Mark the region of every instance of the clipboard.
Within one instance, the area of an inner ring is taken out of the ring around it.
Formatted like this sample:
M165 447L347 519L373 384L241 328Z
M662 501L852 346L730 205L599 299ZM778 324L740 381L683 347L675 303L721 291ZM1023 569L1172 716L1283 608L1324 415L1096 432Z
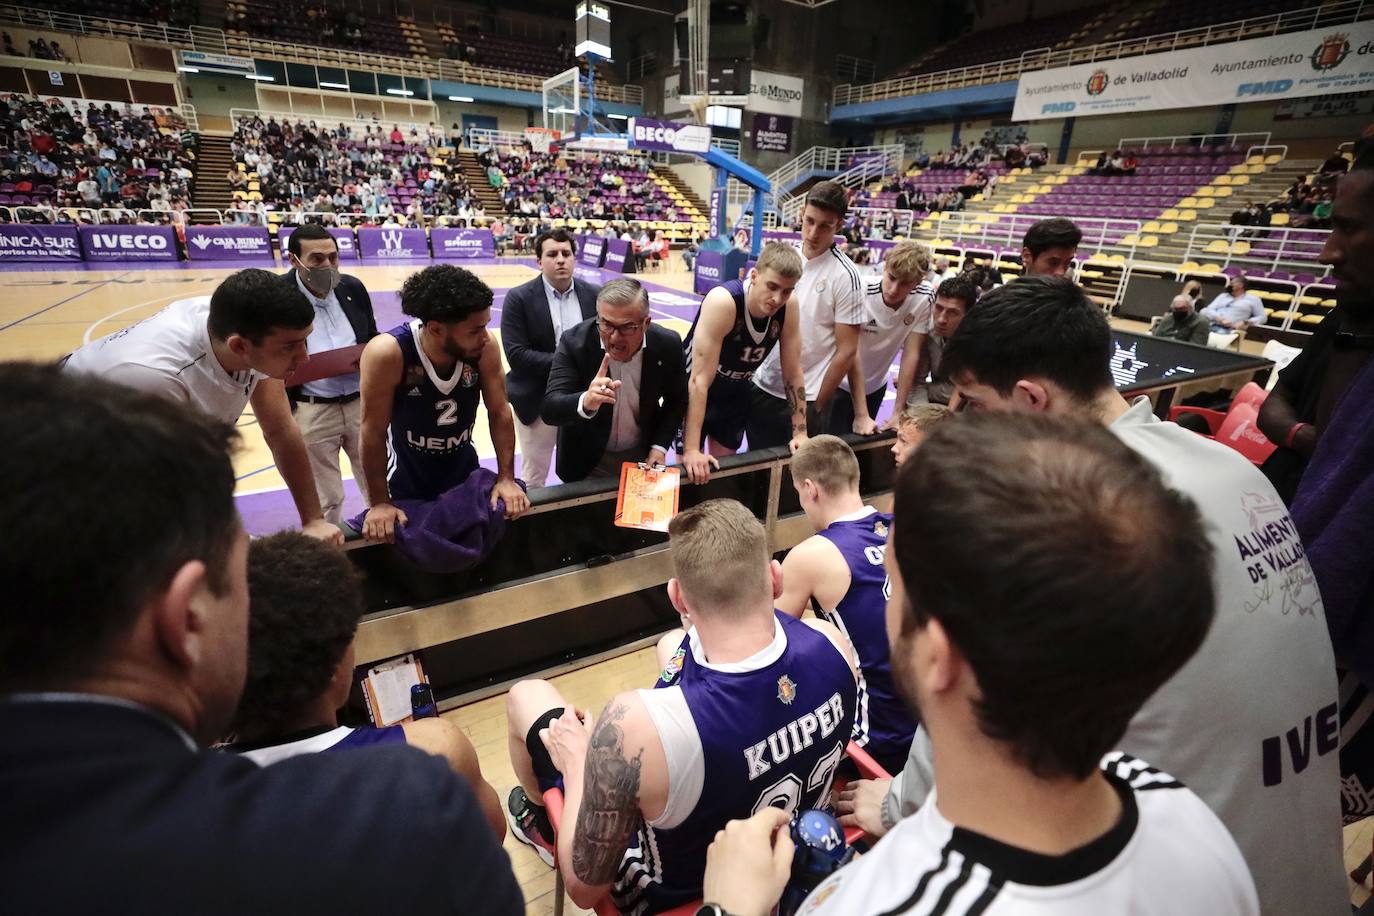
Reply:
M622 468L614 520L615 526L665 532L671 519L678 511L681 469L677 467L649 466L642 463L624 462Z
M358 344L352 346L334 349L310 355L304 364L285 379L285 386L291 387L327 378L359 372L359 363L365 344Z
M369 715L374 726L381 728L412 720L411 687L427 682L418 657L413 653L379 663L367 669L361 683Z

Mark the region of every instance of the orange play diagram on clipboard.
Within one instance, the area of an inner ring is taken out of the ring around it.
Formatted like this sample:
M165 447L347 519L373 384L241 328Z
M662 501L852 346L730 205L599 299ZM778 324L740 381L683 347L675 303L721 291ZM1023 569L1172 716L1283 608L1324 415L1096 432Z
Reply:
M627 461L622 468L614 522L615 526L666 532L671 518L677 513L680 484L680 467L652 467Z

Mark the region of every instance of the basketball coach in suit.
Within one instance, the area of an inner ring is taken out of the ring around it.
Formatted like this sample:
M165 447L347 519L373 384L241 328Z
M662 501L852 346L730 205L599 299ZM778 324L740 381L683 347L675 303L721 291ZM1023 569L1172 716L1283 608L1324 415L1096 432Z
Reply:
M318 224L304 224L293 231L288 240L288 260L292 267L287 276L314 307L314 322L306 344L311 355L365 343L378 334L371 298L361 280L340 273L338 243L325 227ZM364 504L368 502L365 479L361 471L360 427L361 421L360 374L356 371L287 388L298 427L305 442L324 518L334 525L340 524L344 495L339 456L341 450L348 455Z
M662 463L683 419L689 397L682 340L677 333L651 323L647 291L633 279L616 279L603 286L596 303L597 316L567 331L559 341L540 415L545 423L557 427L557 473L565 483L591 477L619 476L622 461Z
M6 499L26 521L0 532L0 594L7 596L0 626L0 817L0 883L4 913L83 914L422 913L523 915L524 904L509 863L468 784L443 759L403 745L307 755L261 768L248 758L207 748L225 732L238 704L248 664L248 538L234 505L233 427L183 404L52 366L0 364L0 473L42 468Z
M555 229L536 236L534 248L542 275L508 292L501 307L501 338L509 368L506 378L507 394L515 414L521 462L520 476L529 488L545 486L558 430L542 421L540 414L555 350L562 333L595 316L598 286L573 277L577 242L566 229Z

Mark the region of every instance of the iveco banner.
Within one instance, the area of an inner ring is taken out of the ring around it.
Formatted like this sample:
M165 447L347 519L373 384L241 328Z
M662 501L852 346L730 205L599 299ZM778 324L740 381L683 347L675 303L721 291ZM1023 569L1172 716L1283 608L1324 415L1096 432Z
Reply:
M1019 79L1013 120L1021 121L1059 117L1127 113L1353 92L1374 88L1374 23L1365 21L1343 26L1178 51L1027 73Z
M88 261L125 261L176 260L180 258L174 229L170 226L147 226L98 225L80 227L79 232L84 259Z

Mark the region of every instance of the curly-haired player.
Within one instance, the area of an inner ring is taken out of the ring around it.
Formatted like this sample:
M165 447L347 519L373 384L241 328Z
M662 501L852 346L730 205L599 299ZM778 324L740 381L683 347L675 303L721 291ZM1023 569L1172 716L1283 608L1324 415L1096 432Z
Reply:
M485 404L498 464L498 478L491 495L492 505L502 498L509 518L528 510L529 500L514 478L515 432L503 378L500 347L487 332L494 293L470 271L451 265L432 265L407 278L401 289L402 311L413 319L368 342L361 359L362 431L362 464L371 503L362 531L367 539L394 541L396 524L405 524L406 514L392 503L393 499L431 500L463 482L479 464L472 437L479 397Z

